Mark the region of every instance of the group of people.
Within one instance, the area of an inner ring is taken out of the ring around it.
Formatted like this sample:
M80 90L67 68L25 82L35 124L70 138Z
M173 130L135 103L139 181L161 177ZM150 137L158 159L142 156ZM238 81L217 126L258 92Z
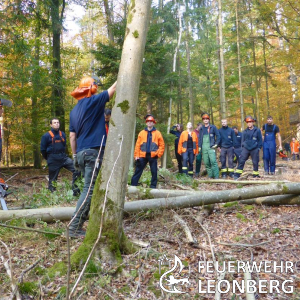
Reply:
M79 101L70 113L69 138L73 156L73 160L66 155L66 134L59 130L60 124L58 118L53 118L50 122L50 130L44 134L41 140L41 153L47 161L49 172L49 190L54 191L56 186L52 184L57 178L61 168L65 168L73 173L73 179L72 184L74 195L80 194L69 231L71 237L86 236L82 226L87 219L90 207L92 194L96 178L101 166L105 149L106 139L109 129L110 110L105 108L106 104L114 94L116 89L116 82L107 90L97 95L99 82L95 78L87 76L81 80L79 86L70 94ZM238 131L237 127L229 128L226 119L221 120L222 125L220 129L210 123L210 115L205 112L202 116L203 123L199 123L194 131L193 126L189 121L185 131L181 124L176 124L169 133L176 135L175 146L175 152L178 163L179 172L190 176L194 175L193 163L196 156L196 176L200 173L202 158L209 178L219 179L219 169L216 156L216 150L220 150L221 172L223 178L230 177L237 179L242 173L246 160L251 156L253 167L253 177L259 177L258 166L260 149L263 148L265 173L275 174L276 144L275 138L277 134L280 149L282 149L279 128L274 124L271 116L268 117L267 122L261 129L265 132L263 137L260 129L254 126L255 120L250 116L246 116L247 129L242 133ZM153 115L149 114L145 117L146 127L138 135L135 147L134 156L136 164L135 172L131 180L131 185L137 186L145 166L149 163L152 176L150 188L157 188L157 159L163 156L165 146L162 134L154 127L156 121ZM84 178L84 186L81 194L75 183L76 178L81 174ZM237 157L238 165L234 171L234 157ZM98 151L101 156L97 162ZM95 167L95 171L94 178L92 175Z
M263 157L265 174L274 175L276 164L276 135L279 143L279 150L282 150L282 145L281 138L278 126L273 123L273 118L269 115L266 122L261 129L254 126L255 120L251 115L247 116L244 121L247 123L247 127L241 134L236 126L230 128L227 123L226 119L221 120L221 128L217 129L214 125L210 124L210 115L206 113L202 114L202 123L198 123L197 127L194 131L190 122L184 132L181 124L174 125L170 133L176 135L175 146L175 151L179 172L192 176L194 175L194 171L193 163L196 155L196 170L195 175L199 176L202 158L209 178L219 179L219 167L217 161L216 150L220 151L221 175L224 180L228 176L234 179L238 179L241 175L246 161L251 157L253 166L253 177L259 177L259 151L263 148ZM237 166L234 170L234 160L237 160Z

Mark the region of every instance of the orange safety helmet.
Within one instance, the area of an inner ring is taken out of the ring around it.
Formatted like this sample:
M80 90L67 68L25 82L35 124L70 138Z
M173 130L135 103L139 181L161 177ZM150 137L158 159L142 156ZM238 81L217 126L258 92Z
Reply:
M80 100L84 98L88 98L95 94L97 91L98 87L97 83L95 79L89 76L86 76L82 78L79 85L71 94L72 96L78 100Z
M210 118L209 114L205 113L202 114L202 119L210 119Z
M153 116L149 115L148 117L147 115L146 122L151 121L155 124L156 124L156 122Z
M251 117L253 116L250 115L246 116L247 117L243 120L247 123L248 122L255 122L257 121L253 118Z

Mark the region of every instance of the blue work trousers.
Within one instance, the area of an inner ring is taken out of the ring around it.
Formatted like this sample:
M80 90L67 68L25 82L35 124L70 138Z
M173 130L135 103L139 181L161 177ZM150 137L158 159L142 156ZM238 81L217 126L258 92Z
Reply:
M189 176L193 177L193 162L195 157L194 152L192 148L188 148L186 152L182 153L183 163L183 172L184 174L188 174Z
M263 152L264 170L266 173L270 173L268 172L274 173L275 172L276 160L276 146L275 135L272 131L272 133L268 132L265 137L264 139L263 146Z
M137 160L136 161L136 165L135 172L131 180L131 185L133 186L137 186L138 184L138 182L143 172L143 171L149 161L149 163L152 177L151 179L151 183L150 188L156 188L157 182L157 157L152 158L151 155L152 154L147 153L145 158L142 158L142 157Z

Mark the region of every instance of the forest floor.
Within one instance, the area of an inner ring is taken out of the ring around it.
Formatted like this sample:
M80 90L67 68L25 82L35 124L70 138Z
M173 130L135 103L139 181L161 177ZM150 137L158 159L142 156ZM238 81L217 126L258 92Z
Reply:
M149 244L132 255L123 255L122 273L114 277L109 270L98 270L94 265L90 265L75 292L73 299L215 299L214 291L218 289L214 280L221 279L220 275L224 275L222 291L228 288L230 292L222 294L220 299L246 299L245 293L240 293L234 283L242 284L244 277L244 270L238 271L227 269L232 264L237 265L237 261L255 263L268 262L283 266L288 262L293 262L293 269L267 269L267 265L260 270L251 274L257 285L264 281L261 292L256 294L256 299L300 299L300 221L299 206L283 206L273 207L250 205L242 205L235 202L225 205L215 205L213 213L204 219L202 226L193 218L202 213L200 207L175 210L149 211L132 215L124 219L124 231L129 238ZM67 279L65 269L55 272L46 272L50 267L59 262L67 262L67 243L65 237L19 230L0 226L0 240L7 245L11 259L10 267L16 282L22 279L19 289L23 299L65 299ZM8 207L26 207L75 206L77 198L73 196L70 187L71 174L63 171L60 175L56 192L52 194L47 191L47 170L20 169L1 169L1 176L6 180L16 174L8 183L13 193L6 198ZM17 219L4 224L60 233L64 232L66 223L58 221L50 224L41 221ZM183 186L206 191L233 189L242 185L223 183L199 183L195 180L181 178L176 182L177 188ZM7 250L1 243L0 248L0 299L11 299L11 283L3 263L8 257ZM258 181L273 180L287 180L300 183L300 161L279 162L287 166L283 175L261 177ZM183 280L172 286L166 281L161 280L162 285L166 290L175 291L174 287L183 293L179 294L164 292L160 286L160 276L165 276L171 280L165 273L173 267L176 254L184 267L180 275L177 268L172 275ZM185 233L180 224L173 219L175 212L186 221L194 239L198 242L196 247L188 244ZM218 270L225 268L225 273L209 272L201 267L213 259L213 255L219 264ZM165 178L170 172L165 172L163 181L159 182L160 188L174 188L172 181ZM71 254L78 248L82 240L71 239ZM71 287L78 278L79 271L71 272ZM145 172L142 181L147 185L151 174ZM36 266L22 274L29 267L38 261ZM166 265L167 260L171 260L171 266ZM211 287L208 291L209 279Z

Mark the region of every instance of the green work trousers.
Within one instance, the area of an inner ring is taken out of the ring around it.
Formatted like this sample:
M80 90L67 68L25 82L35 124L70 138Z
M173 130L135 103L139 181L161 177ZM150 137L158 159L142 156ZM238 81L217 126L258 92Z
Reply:
M219 168L217 163L215 150L210 147L209 135L204 135L203 138L202 149L202 153L203 159L208 175L209 178L219 178Z
M196 174L199 174L201 169L202 154L201 150L198 155L196 157Z

